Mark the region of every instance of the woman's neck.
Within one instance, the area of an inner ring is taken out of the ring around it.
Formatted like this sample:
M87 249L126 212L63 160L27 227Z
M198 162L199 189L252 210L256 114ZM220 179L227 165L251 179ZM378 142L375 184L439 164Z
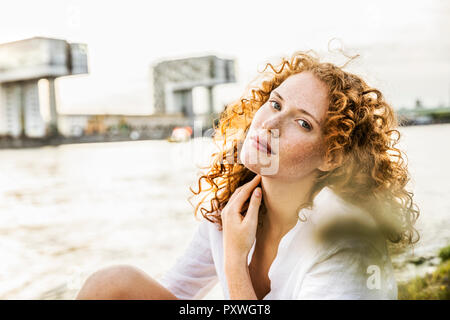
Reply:
M261 184L263 195L263 200L266 210L266 214L262 216L264 229L275 237L281 237L297 224L298 218L298 214L299 208L309 200L310 193L314 184L314 176L311 175L300 180L293 181L269 177L271 176L262 176Z

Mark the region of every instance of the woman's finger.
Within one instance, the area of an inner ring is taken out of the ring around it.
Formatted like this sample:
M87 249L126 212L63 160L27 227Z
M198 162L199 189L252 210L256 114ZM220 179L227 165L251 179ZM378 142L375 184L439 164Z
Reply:
M251 185L254 186L250 189L254 189L255 186L259 183L261 176L257 174L252 180L241 186L236 189L231 196L229 202L231 202L237 198L240 193ZM245 197L248 198L248 197L249 196Z
M259 208L261 203L262 196L262 192L260 187L258 187L252 193L248 209L246 214L243 220L244 223L248 223L256 225L257 224Z
M242 186L242 188L236 196L234 202L236 202L238 206L242 206L243 203L248 199L250 195L260 182L261 178L262 177L258 174L249 182Z
M253 190L258 184L261 178L261 175L256 175L251 181L242 186L235 190L235 191L228 202L227 206L228 208L227 213L228 211L234 216L238 216L241 222L243 218L240 213L243 205L250 195Z
M255 177L252 178L252 180L241 186L235 189L233 193L230 198L230 201L235 198L236 198L239 193L247 186L253 182L258 180L259 181L261 177L258 173Z

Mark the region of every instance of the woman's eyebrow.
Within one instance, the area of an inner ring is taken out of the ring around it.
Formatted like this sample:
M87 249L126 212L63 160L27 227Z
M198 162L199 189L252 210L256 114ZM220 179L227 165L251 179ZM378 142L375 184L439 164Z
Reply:
M318 121L312 114L305 110L301 108L297 108L300 112L305 114L311 117L316 123L316 124L320 126L320 123ZM273 90L272 93L274 93L280 100L284 102L284 99L282 97L277 91Z

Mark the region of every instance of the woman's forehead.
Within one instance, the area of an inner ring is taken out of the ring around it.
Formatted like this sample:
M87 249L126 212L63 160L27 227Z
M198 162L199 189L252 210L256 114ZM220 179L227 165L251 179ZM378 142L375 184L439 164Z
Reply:
M286 104L290 105L291 107L304 109L315 116L318 119L322 119L328 108L328 90L327 85L310 72L302 72L290 76L281 83L273 92L279 94Z

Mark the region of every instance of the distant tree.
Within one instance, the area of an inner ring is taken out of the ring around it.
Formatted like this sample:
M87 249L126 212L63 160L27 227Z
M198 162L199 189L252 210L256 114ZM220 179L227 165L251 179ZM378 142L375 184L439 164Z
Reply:
M421 100L420 99L416 99L415 106L415 108L423 108L423 105Z

